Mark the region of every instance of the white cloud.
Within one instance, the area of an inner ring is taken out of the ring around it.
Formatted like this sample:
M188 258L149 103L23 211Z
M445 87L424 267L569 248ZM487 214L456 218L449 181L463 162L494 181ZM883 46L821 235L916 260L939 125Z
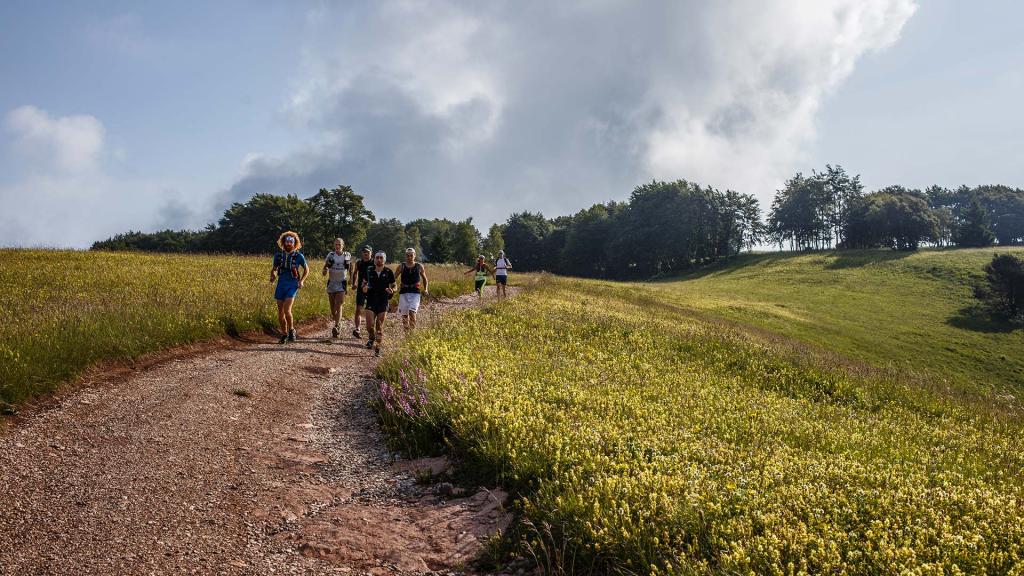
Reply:
M7 152L8 177L0 181L0 204L6 208L0 212L0 245L66 247L88 247L92 242L120 232L149 228L172 219L195 217L185 207L176 202L176 194L147 182L114 178L105 170L105 128L97 118L87 115L55 117L33 106L22 106L6 113L4 125L7 138L0 140Z
M55 169L72 175L97 170L106 134L103 125L93 116L81 115L53 118L44 111L32 106L23 106L8 112L5 125L13 137L13 148L22 155L22 160L45 170Z
M258 191L303 193L339 183L353 184L378 212L401 217L475 215L478 221L502 220L513 210L540 209L550 214L574 211L593 202L625 197L634 185L647 180L684 178L769 198L776 186L800 165L814 139L815 118L825 98L851 73L860 57L891 45L917 7L913 0L739 0L711 3L700 1L483 3L455 1L429 2L396 1L341 7L320 6L308 16L309 29L289 111L295 123L323 140L281 158L263 158L226 193L229 199L245 198Z

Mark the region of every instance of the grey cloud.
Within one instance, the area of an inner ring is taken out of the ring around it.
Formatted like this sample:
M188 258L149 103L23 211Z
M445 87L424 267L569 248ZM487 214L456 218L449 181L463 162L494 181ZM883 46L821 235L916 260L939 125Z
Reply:
M309 40L291 114L312 133L324 133L324 142L279 158L260 158L249 163L243 176L221 197L221 205L261 192L309 194L339 183L351 184L378 214L408 219L424 216L475 217L478 223L503 220L512 210L542 210L549 215L571 212L595 202L625 198L635 185L652 178L688 178L767 197L784 176L791 172L813 137L813 121L822 97L847 75L858 57L893 42L914 9L912 0L834 0L805 5L787 1L665 2L496 3L372 3L336 10L324 7L310 17Z

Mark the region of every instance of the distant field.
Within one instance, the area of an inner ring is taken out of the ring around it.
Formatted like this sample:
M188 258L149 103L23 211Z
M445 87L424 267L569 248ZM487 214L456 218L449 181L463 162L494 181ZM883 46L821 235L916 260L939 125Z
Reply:
M6 320L0 327L0 402L17 403L52 389L98 361L130 358L171 345L192 342L234 331L238 332L276 325L276 306L269 278L271 257L172 255L31 250L0 250L4 265L0 268L0 305ZM311 273L293 308L297 320L329 314L324 279L319 273L319 263L311 261ZM472 280L460 274L461 268L429 267L434 295L451 295L472 290ZM351 318L353 300L347 299L344 314Z
M940 358L948 371L1005 383L1014 370L986 373L979 362L960 367L947 354L896 348L908 333L960 334L944 321L968 302L961 278L992 251L918 255L897 262L887 253L834 256L752 257L739 266L690 281L658 285L635 285L549 277L509 302L455 316L407 341L380 369L392 388L381 420L401 444L423 451L442 440L477 473L501 481L518 495L516 506L524 522L511 534L511 543L555 572L713 574L1019 574L1024 567L1024 441L1018 402L992 404L923 385L895 371L861 370L838 358L757 330L729 326L684 306L699 302L703 311L792 331L812 342L830 342L840 334L842 345L828 346L878 361L899 359L916 368ZM1010 341L1019 334L970 332L952 345L983 358L1002 354L1019 364L1022 350ZM853 295L835 313L823 314L849 290ZM816 337L813 326L830 326L828 336ZM971 350L973 345L998 347L995 352ZM725 289L734 279L750 288ZM427 383L424 397L415 390L419 381ZM871 342L896 349L875 351ZM782 294L795 300L782 309ZM860 309L882 306L887 312Z
M969 250L923 251L909 254L889 251L858 251L801 255L787 254L748 255L716 269L656 284L665 290L665 301L737 322L765 328L874 365L917 373L964 390L1024 392L1024 330L1013 330L969 313L968 307L975 305L970 287L995 252L1008 252L1024 256L1024 248L990 248Z

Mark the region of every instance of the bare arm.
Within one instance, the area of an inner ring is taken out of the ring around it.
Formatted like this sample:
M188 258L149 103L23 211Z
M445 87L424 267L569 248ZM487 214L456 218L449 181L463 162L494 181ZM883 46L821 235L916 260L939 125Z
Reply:
M429 281L426 273L425 268L422 264L419 264L420 268L420 274L422 279L423 285L423 292L426 293L428 292Z

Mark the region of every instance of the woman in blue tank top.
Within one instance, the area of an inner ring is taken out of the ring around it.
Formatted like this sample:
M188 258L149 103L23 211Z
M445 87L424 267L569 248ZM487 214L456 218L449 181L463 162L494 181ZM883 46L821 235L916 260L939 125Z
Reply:
M281 234L278 239L277 244L280 250L275 256L270 278L271 283L277 282L275 293L275 299L278 305L278 319L283 335L278 343L295 342L295 333L292 312L292 305L298 290L303 287L305 278L308 273L308 267L305 259L299 250L301 242L297 233L288 231Z

